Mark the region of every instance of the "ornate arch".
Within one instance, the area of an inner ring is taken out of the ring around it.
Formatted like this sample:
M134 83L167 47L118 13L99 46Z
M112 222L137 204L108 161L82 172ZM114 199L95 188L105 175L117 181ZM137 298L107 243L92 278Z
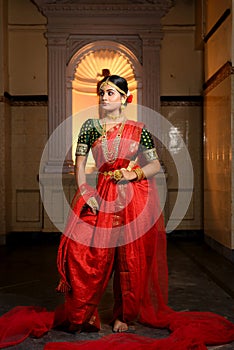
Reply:
M142 67L138 59L134 53L130 49L124 45L114 41L100 40L85 45L76 51L74 55L73 55L68 63L67 67L67 78L74 81L74 76L76 69L78 65L84 57L93 52L98 51L105 50L118 52L120 55L124 56L132 68L136 79L142 76Z
M127 62L131 68L132 73L128 80L131 85L131 81L135 81L135 86L137 89L137 100L140 104L142 100L142 67L138 59L134 53L128 48L124 45L114 41L103 40L99 40L85 45L76 51L71 58L67 65L66 81L67 83L67 102L66 115L68 116L72 114L72 82L76 79L76 75L77 67L81 64L82 60L86 59L90 55L97 53L103 54L111 52L123 57ZM90 83L94 85L99 80L97 75L95 81L95 75L94 78L90 79Z

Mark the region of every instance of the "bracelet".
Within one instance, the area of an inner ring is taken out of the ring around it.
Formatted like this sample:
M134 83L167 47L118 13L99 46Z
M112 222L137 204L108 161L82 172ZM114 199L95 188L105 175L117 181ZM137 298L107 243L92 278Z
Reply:
M91 197L87 200L87 204L93 209L98 209L98 205L97 201L95 197Z
M137 177L136 181L140 181L145 178L145 175L142 169L143 168L138 167L132 170L133 171L136 173Z
M86 202L91 196L95 196L96 191L95 191L93 187L92 187L86 183L83 183L83 184L79 186L79 191L81 195L84 199Z

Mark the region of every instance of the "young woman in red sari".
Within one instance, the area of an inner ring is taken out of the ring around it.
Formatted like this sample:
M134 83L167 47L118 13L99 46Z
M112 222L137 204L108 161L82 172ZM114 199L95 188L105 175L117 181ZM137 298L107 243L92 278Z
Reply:
M82 127L78 140L76 155L76 179L79 190L78 197L73 205L73 212L60 245L58 257L59 270L62 276L58 290L66 292L65 312L70 325L69 330L86 330L92 328L99 329L100 325L97 310L98 305L113 272L114 274L114 300L113 331L120 332L128 330L128 322L137 320L150 325L157 325L156 313L160 306L164 308L167 302L167 284L166 239L164 228L153 177L161 168L152 137L142 123L127 120L123 111L128 99L128 85L124 78L117 76L111 76L103 79L99 85L99 92L101 119L88 119ZM98 170L96 191L87 185L85 171L86 159L91 148Z

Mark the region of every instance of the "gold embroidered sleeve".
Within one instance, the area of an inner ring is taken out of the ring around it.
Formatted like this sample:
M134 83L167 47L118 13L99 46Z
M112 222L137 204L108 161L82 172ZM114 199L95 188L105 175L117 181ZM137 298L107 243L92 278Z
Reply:
M88 146L87 144L77 143L77 146L75 155L78 156L86 156L86 155L88 152Z
M92 119L87 119L89 120L85 121L81 128L78 138L77 144L76 151L75 155L77 156L82 155L80 156L84 156L89 152L90 146L90 136L93 128Z
M153 149L148 149L143 152L143 154L145 158L148 162L159 159L158 155L155 148L151 148Z
M159 159L158 154L157 154L153 138L150 132L145 128L143 128L142 131L140 142L140 152L142 152L145 158L148 162Z

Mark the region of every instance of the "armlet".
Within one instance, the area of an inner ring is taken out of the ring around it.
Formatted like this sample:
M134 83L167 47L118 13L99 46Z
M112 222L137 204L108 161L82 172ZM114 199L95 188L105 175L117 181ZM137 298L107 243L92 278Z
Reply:
M76 154L75 152L76 156L86 156L86 155L88 152L88 145L86 144L79 143L78 145L77 143Z
M148 149L143 152L143 154L145 158L148 162L159 159L159 157L158 156L155 148L151 149Z

